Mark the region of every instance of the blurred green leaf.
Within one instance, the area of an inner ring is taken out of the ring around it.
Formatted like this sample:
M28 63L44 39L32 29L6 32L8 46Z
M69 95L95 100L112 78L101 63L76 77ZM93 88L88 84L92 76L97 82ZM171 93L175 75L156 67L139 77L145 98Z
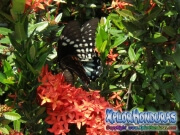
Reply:
M131 76L130 81L130 82L134 82L136 80L137 76L137 74L135 73Z
M8 129L4 127L0 127L0 131L4 134L7 134L8 135L9 133Z
M17 22L18 19L18 15L22 14L24 12L25 4L25 0L13 0L12 2L12 6L11 13L13 17Z
M7 112L3 113L3 115L5 118L6 119L13 121L20 119L21 117L18 113L12 112Z
M141 48L140 47L136 53L136 62L142 54L143 53L143 49Z
M153 9L147 17L145 17L144 21L146 22L151 21L160 15L160 13L162 10L162 9L156 6L154 9L153 7ZM144 22L143 21L143 23L144 23Z
M12 33L11 29L6 28L4 27L0 27L0 34L4 35L8 35L8 33Z
M173 92L177 102L180 102L180 89L176 89L178 90L174 90Z
M35 75L37 75L37 72L35 68L33 68L33 67L30 63L26 61L26 64L30 71Z
M36 70L39 71L43 68L42 67L44 64L48 55L48 53L44 53L39 59L39 61L35 67Z
M14 122L13 120L13 124L14 130L15 130L19 132L20 132L21 129L20 128L21 122L19 120L15 120Z
M4 84L13 84L15 82L13 80L15 79L12 77L10 77L6 78L6 75L0 72L0 82Z
M146 38L145 41L151 43L162 43L168 41L168 39L167 38L163 36L160 36L156 38Z
M149 93L151 94L147 94L144 101L144 104L146 104L150 103L153 99L154 98L153 94Z
M15 35L16 39L21 41L26 39L27 36L24 28L24 23L20 22L16 22L18 23L15 23Z
M153 86L156 90L159 90L159 86L156 82L152 82Z
M55 22L58 23L60 22L62 17L62 13L58 14L59 15L55 18Z
M35 59L36 51L36 49L34 45L33 44L30 48L30 57L32 61Z
M119 71L120 72L130 67L132 65L115 65L114 68L117 68Z
M5 60L3 63L4 73L5 73L7 77L11 77L14 76L12 68L10 64L10 63Z
M124 18L129 18L131 20L136 21L136 20L133 15L131 11L126 9L121 9L123 10L116 10L117 13L121 16L126 17Z
M5 38L0 39L0 43L3 44L10 44L11 43L9 37L7 36L3 37Z
M134 103L139 105L143 103L143 97L142 97L138 95L134 95L136 94L132 95L133 101L136 102Z
M176 47L176 51L172 56L173 59L179 68L180 68L180 45L179 43Z
M176 31L170 26L167 26L163 27L163 32L164 32L168 35L172 37L174 37L176 35Z
M125 36L121 34L120 36L119 34L119 37L115 39L114 44L110 47L112 48L116 47L124 42L127 38L127 36Z
M131 47L133 46L130 46L128 52L129 57L131 62L134 62L136 59L136 55L133 48Z
M47 28L49 24L48 21L44 21L42 22L41 22L34 24L29 27L28 28L28 35L31 35L35 29L37 32L41 32Z

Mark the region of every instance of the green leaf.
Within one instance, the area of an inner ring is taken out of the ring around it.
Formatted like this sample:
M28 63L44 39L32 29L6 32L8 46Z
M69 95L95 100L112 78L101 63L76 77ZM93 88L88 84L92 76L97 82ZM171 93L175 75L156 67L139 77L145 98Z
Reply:
M22 66L25 66L25 62L24 58L19 55L18 52L14 52L14 54L16 58L15 60L14 58L15 64L17 64L21 67L17 67L21 69Z
M143 51L142 47L141 49L140 47L136 53L136 62L138 60L141 55Z
M33 68L31 64L26 61L26 64L29 69L32 73L36 75L37 73L35 69L36 68ZM39 63L41 62L40 60Z
M159 86L156 82L152 82L153 86L156 90L159 90Z
M14 76L12 68L10 64L11 63L9 63L5 60L3 63L4 73L5 73L7 77L11 77Z
M152 112L158 111L154 108L156 107L150 106L146 106L148 112L149 111L154 111Z
M159 70L159 71L155 73L155 77L160 77L165 73L165 69L163 69Z
M31 25L28 29L29 32L28 35L31 35L36 28L37 33L38 32L40 32L44 30L48 27L48 21L45 21L41 22Z
M21 117L18 113L12 112L5 112L4 114L3 112L3 117L4 115L5 119L13 121L20 119Z
M46 107L43 107L39 108L39 109L36 114L37 116L41 115L46 111Z
M176 35L176 31L170 26L167 26L163 27L163 32L164 32L168 35L172 37L174 37Z
M24 28L24 23L21 22L17 22L15 25L15 35L16 39L22 41L22 40L26 39L27 36Z
M58 23L60 22L62 17L62 13L58 14L59 15L55 18L55 22Z
M18 15L24 13L25 3L26 0L13 0L12 2L12 6L11 13L13 17L17 22L18 18L19 20Z
M145 99L144 104L148 104L149 103L153 100L154 96L151 94L147 94L149 95L146 95Z
M116 11L119 15L123 17L128 18L131 20L135 21L136 20L133 15L131 11L129 10L124 9L120 10L116 10Z
M12 23L14 23L14 21L11 15L8 14L4 12L0 11L0 15L1 15L11 22Z
M98 50L99 52L101 47L101 46L103 42L102 38L99 32L96 36L96 46Z
M168 41L168 39L167 38L163 36L160 36L156 38L147 38L146 37L145 42L154 43L162 43Z
M177 91L176 88L173 92L176 100L176 102L180 102L180 90L178 89Z
M107 45L107 40L105 40L102 44L100 49L100 53L104 53Z
M154 1L157 5L161 5L161 6L165 4L163 3L162 3L158 0L154 0Z
M0 131L4 134L7 134L8 135L9 133L8 129L4 127L0 127Z
M13 84L15 82L13 80L15 79L12 77L10 77L6 78L6 75L0 72L0 82L4 84Z
M4 35L8 35L8 33L12 33L12 31L10 29L2 27L0 27L0 34Z
M3 44L10 44L11 43L9 37L7 36L3 37L5 38L0 39L0 43Z
M13 120L13 124L14 130L15 130L19 132L20 132L20 128L21 122L19 120L15 120L14 122Z
M146 106L143 105L139 105L136 107L134 107L130 110L138 109L139 112L143 112L144 111L144 107Z
M43 54L39 59L39 61L38 64L34 67L38 70L36 71L40 71L42 68L42 67L45 63L46 59L48 55L48 53Z
M180 68L180 45L179 43L176 47L176 51L172 56L173 59L178 67Z
M116 47L122 43L127 39L127 36L125 36L121 34L122 35L118 35L120 36L116 38L113 45L112 44L111 48L115 48Z
M33 44L30 48L30 57L32 61L34 60L36 53L36 49L34 45Z
M17 39L15 39L13 34L8 34L8 35L13 46L18 52L21 52L22 51L22 47L21 46L16 40Z
M136 71L141 74L144 74L144 68L139 62L135 67Z
M130 46L128 52L129 57L131 62L134 62L136 59L136 55L133 48L131 47L133 46Z
M115 65L114 68L117 68L119 72L120 72L130 67L132 65Z
M6 78L5 74L4 74L0 72L0 82L2 82L2 80L6 79Z
M137 74L135 73L131 76L130 81L130 82L134 82L136 80L137 76Z
M143 23L144 23L144 21L146 22L151 21L157 17L157 15L158 17L162 9L156 6L144 20Z
M143 97L141 97L138 95L134 95L136 94L132 95L133 100L135 104L142 104L143 102Z

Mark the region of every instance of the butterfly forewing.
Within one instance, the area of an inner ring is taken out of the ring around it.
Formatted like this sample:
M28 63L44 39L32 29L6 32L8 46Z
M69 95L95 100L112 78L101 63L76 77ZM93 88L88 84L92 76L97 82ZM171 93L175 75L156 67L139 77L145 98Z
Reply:
M83 24L81 28L79 24L77 21L73 21L67 24L63 30L60 39L58 43L58 59L60 63L61 67L66 68L75 73L81 78L84 82L89 83L87 75L93 80L99 75L96 70L99 68L100 64L98 56L94 49L95 49L95 34L99 19L95 18ZM85 68L82 66L85 65Z

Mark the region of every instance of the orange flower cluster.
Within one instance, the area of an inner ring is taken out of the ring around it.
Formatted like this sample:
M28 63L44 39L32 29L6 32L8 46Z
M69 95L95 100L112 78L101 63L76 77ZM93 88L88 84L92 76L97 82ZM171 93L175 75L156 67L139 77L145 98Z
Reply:
M11 130L9 135L23 135L23 133L22 132L14 131L16 130Z
M111 65L115 62L117 57L118 57L119 54L115 54L113 53L113 49L111 49L107 57L106 65L107 63L107 65Z
M48 6L54 1L52 0L26 0L26 11L27 9L37 11L40 9L43 9L44 10L46 6Z
M52 127L48 129L48 131L57 135L61 134L64 135L70 131L71 130L67 127L72 123L76 124L79 129L81 129L81 127L85 125L86 127L87 135L94 135L98 134L99 135L103 134L101 135L119 134L116 132L109 132L104 129L105 123L105 109L111 107L109 103L105 101L105 99L104 98L100 96L99 91L93 91L87 92L85 91L81 88L76 88L66 83L62 73L60 73L56 75L54 75L50 72L48 72L48 68L49 67L45 66L42 71L41 76L42 77L38 80L42 83L37 89L38 98L40 99L40 104L46 106L48 116L45 120L48 124L52 125Z
M118 0L112 0L111 6L107 9L125 9L125 6L134 6L132 4Z

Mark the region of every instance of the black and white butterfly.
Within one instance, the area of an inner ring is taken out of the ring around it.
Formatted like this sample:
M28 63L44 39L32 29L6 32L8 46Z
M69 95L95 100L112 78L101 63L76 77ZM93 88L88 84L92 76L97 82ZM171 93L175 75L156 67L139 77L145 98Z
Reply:
M101 63L97 53L95 51L95 35L97 27L99 20L95 18L88 21L80 27L79 23L76 21L72 21L67 24L64 28L58 42L58 60L61 67L66 75L66 81L67 79L70 83L71 82L71 78L69 78L70 75L74 73L84 82L89 85L90 81L90 80L94 80L99 76L101 69L100 63L101 65Z

